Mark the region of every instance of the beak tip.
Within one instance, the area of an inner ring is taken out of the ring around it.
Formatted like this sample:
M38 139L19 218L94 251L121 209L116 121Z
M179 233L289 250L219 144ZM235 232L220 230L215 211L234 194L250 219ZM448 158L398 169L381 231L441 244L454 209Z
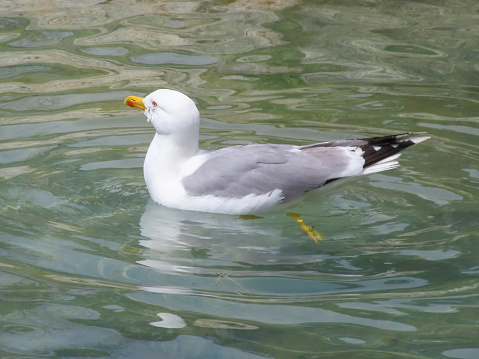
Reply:
M128 106L133 108L136 107L142 110L145 110L145 107L143 103L142 102L143 98L141 97L133 96L129 96L124 100L124 104L128 105Z

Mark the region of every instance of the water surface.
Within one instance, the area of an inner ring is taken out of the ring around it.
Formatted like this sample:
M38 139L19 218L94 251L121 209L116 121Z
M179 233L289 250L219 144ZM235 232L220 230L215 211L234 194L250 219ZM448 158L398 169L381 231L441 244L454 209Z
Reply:
M62 2L0 1L0 356L11 358L454 358L479 358L477 229L479 216L478 36L477 1L288 1L183 2L105 1ZM232 216L172 210L151 202L143 180L141 164L154 132L141 113L122 105L126 95L145 95L162 86L179 90L194 98L202 114L201 148L210 149L251 142L300 144L339 139L414 131L429 133L433 138L404 152L398 169L365 177L321 193L293 209L326 237L317 245L284 212L250 220Z

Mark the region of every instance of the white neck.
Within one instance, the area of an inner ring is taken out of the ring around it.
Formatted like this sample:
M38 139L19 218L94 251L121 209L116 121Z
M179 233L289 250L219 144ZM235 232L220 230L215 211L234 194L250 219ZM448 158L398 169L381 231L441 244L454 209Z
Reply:
M154 162L154 167L159 169L164 173L177 173L185 161L197 154L199 149L198 144L199 133L193 133L186 136L183 134L180 136L176 135L163 135L156 133L147 153L147 157L152 157L147 159Z
M151 196L156 202L167 205L166 202L172 193L181 192L181 186L179 180L181 170L186 162L198 153L198 139L199 135L197 134L188 138L188 143L184 144L170 135L161 135L156 133L146 155L144 165L144 175L145 181Z

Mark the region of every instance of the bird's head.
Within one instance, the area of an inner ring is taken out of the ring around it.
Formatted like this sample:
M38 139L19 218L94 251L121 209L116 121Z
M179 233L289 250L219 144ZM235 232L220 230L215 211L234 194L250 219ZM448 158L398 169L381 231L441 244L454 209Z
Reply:
M135 107L144 111L148 121L152 123L155 128L157 133L161 135L174 135L191 132L198 132L199 128L199 113L194 101L187 96L177 91L166 89L160 89L151 93L144 98L135 96L130 96L125 99L125 104L131 107Z

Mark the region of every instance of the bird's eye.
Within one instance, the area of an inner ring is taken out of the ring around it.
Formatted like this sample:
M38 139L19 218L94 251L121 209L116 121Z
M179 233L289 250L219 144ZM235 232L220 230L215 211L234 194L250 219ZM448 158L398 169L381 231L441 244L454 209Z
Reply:
M153 107L157 107L157 103L154 101L153 100L152 105Z

